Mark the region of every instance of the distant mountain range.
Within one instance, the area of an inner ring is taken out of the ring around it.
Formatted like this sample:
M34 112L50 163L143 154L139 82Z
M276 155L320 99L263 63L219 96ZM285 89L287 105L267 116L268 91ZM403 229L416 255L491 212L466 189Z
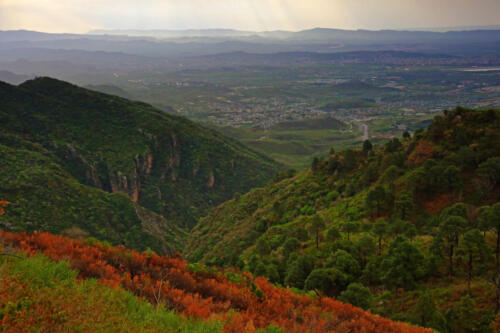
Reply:
M244 57L248 54L268 54L281 53L280 58L290 52L292 59L297 52L318 53L338 53L364 51L393 51L439 55L467 56L479 58L500 56L500 30L474 30L439 32L430 31L362 30L345 30L317 28L298 32L284 31L252 32L223 29L195 30L144 30L99 30L86 34L52 34L33 31L0 31L0 69L7 70L22 74L39 74L36 70L29 70L30 65L3 64L1 63L23 60L49 63L38 64L43 68L53 68L55 70L41 73L68 79L59 72L67 72L66 67L79 71L85 73L101 72L103 67L110 71L125 70L136 70L143 71L159 67L163 70L168 69L177 69L180 63L185 68L192 65L190 57L214 56L220 54L238 54ZM53 61L66 63L53 65Z
M89 35L129 36L142 37L167 38L198 37L231 37L254 36L281 38L320 30L334 32L355 32L366 31L379 32L383 31L402 32L414 32L418 31L431 32L473 31L482 30L500 30L500 25L491 25L487 26L467 26L445 27L421 28L370 30L361 29L357 30L322 28L318 28L295 31L278 30L270 31L254 31L230 29L96 29L88 32Z

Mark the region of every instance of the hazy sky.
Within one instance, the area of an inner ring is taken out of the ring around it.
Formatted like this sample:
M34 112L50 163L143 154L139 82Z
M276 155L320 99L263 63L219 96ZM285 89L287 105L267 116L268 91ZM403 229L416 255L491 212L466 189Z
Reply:
M145 29L230 28L248 30L296 30L320 27L355 29L364 29L440 27L484 25L500 25L500 0L0 0L0 30L15 29L25 29L52 32L72 32L81 33L93 29Z

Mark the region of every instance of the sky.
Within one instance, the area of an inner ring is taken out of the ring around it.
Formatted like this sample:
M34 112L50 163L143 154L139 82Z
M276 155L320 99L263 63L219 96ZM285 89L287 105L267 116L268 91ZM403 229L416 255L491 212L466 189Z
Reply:
M0 30L24 29L51 32L84 33L94 29L192 29L225 28L256 31L277 30L301 30L317 27L347 29L394 29L439 27L500 25L500 0L0 0Z

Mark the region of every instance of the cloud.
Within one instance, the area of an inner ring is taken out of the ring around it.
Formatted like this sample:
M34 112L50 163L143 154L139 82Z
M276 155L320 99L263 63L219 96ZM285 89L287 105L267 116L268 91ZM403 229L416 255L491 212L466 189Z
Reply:
M370 29L416 27L500 24L500 19L497 14L500 10L500 1L496 0L0 0L0 29L27 29L54 32L85 32L94 28L173 29L200 28L214 28L218 27L251 30L275 30L279 29L296 30L315 27L358 28Z

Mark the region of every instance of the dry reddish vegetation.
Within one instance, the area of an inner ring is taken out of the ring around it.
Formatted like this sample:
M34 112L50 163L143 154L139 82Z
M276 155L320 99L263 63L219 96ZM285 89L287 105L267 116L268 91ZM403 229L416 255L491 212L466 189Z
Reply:
M425 140L420 140L417 146L407 159L407 165L412 166L418 166L420 165L428 159L432 157L435 149L433 143Z
M424 202L422 205L425 210L430 214L438 214L441 210L450 205L453 203L453 197L449 194L445 193L437 197L430 201Z
M28 254L43 253L54 260L68 260L71 266L79 271L82 278L98 278L101 282L116 287L120 286L148 300L154 304L163 304L188 316L225 320L225 332L251 332L272 324L282 327L289 332L432 332L429 330L415 327L376 316L354 307L328 298L313 298L309 296L295 294L291 290L275 287L262 278L253 278L250 274L238 272L231 281L224 272L204 268L194 271L188 267L188 263L178 257L170 257L147 253L142 253L119 246L113 247L100 244L91 245L87 242L44 233L25 234L0 231L0 238L6 246L11 246L22 249Z

